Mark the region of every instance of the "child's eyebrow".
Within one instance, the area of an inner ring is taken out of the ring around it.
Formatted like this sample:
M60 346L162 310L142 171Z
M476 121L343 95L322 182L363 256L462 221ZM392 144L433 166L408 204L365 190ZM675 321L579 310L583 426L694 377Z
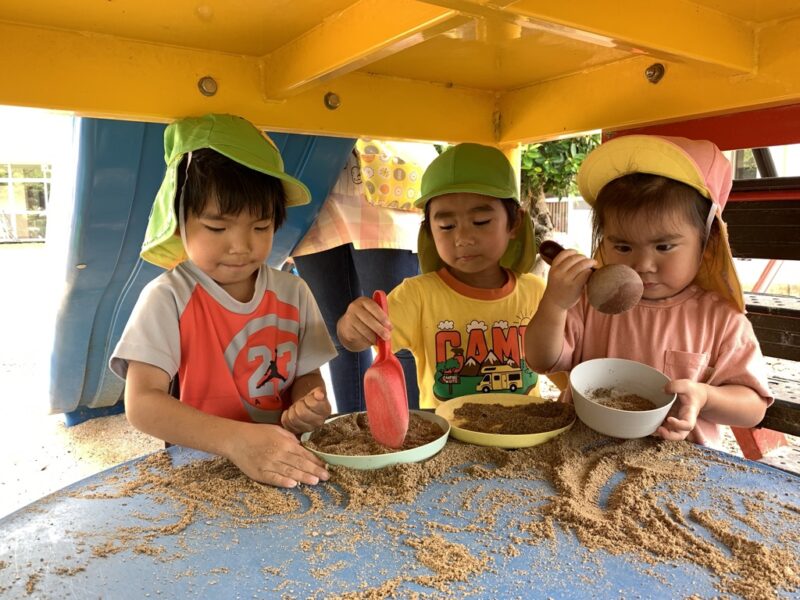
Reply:
M685 237L681 234L664 234L659 237L648 240L648 243L661 243L670 242L682 239ZM627 239L612 235L605 237L609 242L614 243L629 243Z
M492 206L488 204L480 205L471 208L469 211L470 214L478 213L491 212L493 211ZM434 218L451 218L456 215L456 211L438 211L434 210L432 216Z
M209 212L205 210L200 216L201 220L202 219L217 221L231 222L236 220L236 216ZM263 222L269 222L272 220L269 218L253 217L251 220L252 223Z

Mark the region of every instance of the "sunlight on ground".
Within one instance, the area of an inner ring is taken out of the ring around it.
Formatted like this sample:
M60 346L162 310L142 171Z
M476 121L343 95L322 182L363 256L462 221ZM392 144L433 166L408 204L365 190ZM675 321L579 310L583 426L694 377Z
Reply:
M6 282L13 282L13 286L4 286L4 293L0 297L0 312L3 316L0 333L0 457L0 516L5 514L63 486L131 458L163 447L162 443L131 429L122 415L92 421L67 429L62 415L49 415L49 367L54 317L56 313L52 284L59 276L49 270L47 252L43 244L0 245L0 277Z

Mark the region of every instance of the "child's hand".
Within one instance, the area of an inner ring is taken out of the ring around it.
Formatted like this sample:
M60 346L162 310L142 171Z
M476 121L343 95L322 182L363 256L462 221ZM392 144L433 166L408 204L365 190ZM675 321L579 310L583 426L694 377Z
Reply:
M318 386L301 398L297 399L281 416L281 423L285 429L296 434L314 430L321 426L331 413L331 407L324 390Z
M345 314L340 319L337 326L337 332L340 340L345 347L352 351L360 351L376 344L378 336L385 340L390 340L392 326L387 315L375 301L366 297L359 297L350 303Z
M250 423L242 423L238 433L231 441L232 446L226 456L244 473L253 480L280 487L294 488L298 483L313 484L327 480L329 476L323 461L301 445L295 436L278 425L273 425Z
M708 389L706 385L687 379L680 379L669 382L664 389L666 393L677 393L677 398L668 416L655 432L656 435L666 440L684 440L695 427L698 415L705 406L708 399Z
M564 249L553 260L548 276L547 285L543 300L551 303L564 310L568 310L579 301L583 289L592 273L591 268L597 263L592 259L588 258L571 249Z

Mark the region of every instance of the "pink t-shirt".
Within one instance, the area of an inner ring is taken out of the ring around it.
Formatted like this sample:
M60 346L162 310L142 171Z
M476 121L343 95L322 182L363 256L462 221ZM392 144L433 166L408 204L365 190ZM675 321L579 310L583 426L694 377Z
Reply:
M735 384L752 388L768 403L773 402L768 388L766 368L756 337L746 316L716 294L693 285L671 298L657 301L643 300L631 310L617 315L602 314L589 305L585 294L579 303L568 311L564 342L560 356L549 372L568 371L578 364L587 360L604 357L629 359L650 365L673 379L688 379L716 386ZM718 446L720 441L719 425L698 418L697 425L687 439L703 445Z

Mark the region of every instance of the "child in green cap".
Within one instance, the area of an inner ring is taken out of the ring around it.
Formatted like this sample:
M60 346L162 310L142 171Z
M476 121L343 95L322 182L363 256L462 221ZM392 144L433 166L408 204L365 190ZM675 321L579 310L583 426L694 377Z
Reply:
M177 120L165 130L166 174L152 209L141 257L169 270L145 286L110 361L111 370L126 380L125 405L129 421L138 429L167 441L227 457L252 479L285 488L329 478L324 463L298 443L296 434L318 428L331 413L319 367L337 355L317 306L303 279L265 266L275 232L284 221L286 207L309 203L310 195L304 184L286 174L277 147L247 120L227 114ZM180 387L180 403L169 394L170 384L177 373Z
M468 142L448 149L432 162L423 175L417 207L424 208L424 219L418 235L418 251L422 274L405 280L388 295L389 317L370 298L362 297L352 302L336 327L341 343L355 353L375 344L378 337L391 340L394 351L405 348L414 354L420 386L420 408L433 408L441 401L478 392L502 392L526 394L537 388L538 376L527 367L524 357L524 331L546 288L542 279L529 273L536 253L531 220L520 207L517 176L507 158L498 149Z

